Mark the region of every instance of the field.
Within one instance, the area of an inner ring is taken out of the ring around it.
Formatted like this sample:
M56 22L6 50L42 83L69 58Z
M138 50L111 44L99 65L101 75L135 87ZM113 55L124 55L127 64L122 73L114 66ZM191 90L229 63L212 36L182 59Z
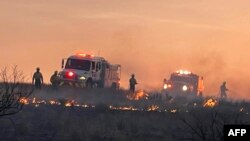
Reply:
M223 140L223 124L250 124L250 104L246 102L217 101L211 105L204 105L208 98L199 98L191 100L183 98L175 99L168 99L154 93L145 94L145 92L138 92L143 96L139 98L135 97L129 97L129 93L123 90L119 91L104 89L99 89L95 90L91 89L69 88L61 88L57 91L47 87L40 90L36 90L30 99L26 101L26 104L21 112L15 115L0 118L0 140L3 141L129 141L178 141L182 140L205 141L218 141Z

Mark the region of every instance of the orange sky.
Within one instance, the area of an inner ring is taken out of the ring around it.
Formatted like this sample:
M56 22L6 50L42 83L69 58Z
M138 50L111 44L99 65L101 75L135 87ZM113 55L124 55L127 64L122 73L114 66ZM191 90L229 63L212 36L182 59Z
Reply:
M123 68L122 78L123 87L127 88L127 82L131 73L135 73L139 83L138 88L160 88L164 77L168 77L171 72L181 68L185 68L202 75L205 79L206 89L206 95L214 95L218 93L218 87L223 80L228 80L228 88L232 90L230 96L250 99L249 93L250 89L248 85L250 81L250 61L249 57L250 49L250 1L248 0L205 0L133 0L41 0L10 0L6 1L0 1L0 67L9 66L16 64L30 77L37 66L40 66L47 83L54 70L60 70L61 59L81 50L101 55L111 62L121 64Z

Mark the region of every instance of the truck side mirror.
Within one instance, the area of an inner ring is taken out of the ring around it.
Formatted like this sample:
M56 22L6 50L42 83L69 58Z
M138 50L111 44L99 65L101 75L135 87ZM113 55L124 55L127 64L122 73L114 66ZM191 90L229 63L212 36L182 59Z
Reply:
M64 66L64 59L62 59L62 65L61 67L63 70Z

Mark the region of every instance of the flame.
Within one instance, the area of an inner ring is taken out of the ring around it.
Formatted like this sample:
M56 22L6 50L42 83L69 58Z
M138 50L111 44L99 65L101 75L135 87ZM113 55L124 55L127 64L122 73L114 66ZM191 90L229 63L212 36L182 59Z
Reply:
M117 110L128 111L138 111L138 109L131 106L125 107L119 107L109 106L109 109L113 110Z
M173 113L176 113L177 111L177 109L174 109L169 112Z
M204 102L203 107L208 107L212 108L216 106L218 103L219 102L215 99L210 98L209 100L208 98L208 100Z
M238 111L243 112L244 111L244 107L243 107Z
M72 100L73 101L67 101L64 106L69 107L71 107L77 105L77 103L76 102Z
M50 99L49 104L54 105L61 105L61 103L55 100L51 100Z
M44 105L59 105L67 107L71 107L88 108L95 108L95 106L93 105L81 104L72 100L65 100L67 101L62 103L58 100L40 100L36 98L29 98L31 99L25 98L24 97L20 99L20 103L27 105L29 104L35 107L38 107ZM112 110L131 111L144 111L148 112L153 111L160 112L164 111L165 112L176 113L182 110L174 109L169 110L165 109L158 110L160 109L159 105L155 104L152 105L147 106L149 107L143 108L139 108L132 106L134 105L120 106L109 106L109 109ZM218 100L213 98L211 98L206 100L205 100L203 104L203 107L207 107L212 108L218 105ZM138 91L135 95L133 98L133 100L139 100L143 98L147 98L148 95L143 91ZM240 107L239 112L245 112L245 111L244 107ZM195 103L192 103L194 107L198 106L198 103L194 102ZM172 99L167 102L172 103L174 102L174 99ZM188 112L190 111L185 111Z
M36 98L33 98L32 102L33 104L36 103Z
M52 105L55 105L56 103L56 101L52 100L48 102Z
M145 96L144 92L142 91L138 91L140 92L137 92L135 96L135 100L139 100Z
M153 105L149 106L150 107L146 110L149 111L157 111L159 108L160 107L156 105Z
M82 106L80 104L75 104L74 106L78 107Z
M23 97L24 98L22 98L18 101L22 104L27 105L29 104L29 100L28 99Z
M25 98L24 97L22 98L18 101L22 104L28 105L31 104L35 107L39 107L42 104L47 105L45 104L56 105L62 105L66 107L73 107L71 106L86 108L95 108L95 106L91 105L84 104L80 104L76 102L73 100L69 100L65 103L63 104L61 103L57 100L46 100L48 101L42 100L37 100L37 98L31 98L33 99Z
M72 105L72 103L68 102L66 103L65 104L66 107L71 107Z
M82 105L83 108L88 108L90 106L86 105Z
M133 94L128 95L127 98L130 100L135 100L148 99L148 97L149 95L142 90L140 90L138 91Z

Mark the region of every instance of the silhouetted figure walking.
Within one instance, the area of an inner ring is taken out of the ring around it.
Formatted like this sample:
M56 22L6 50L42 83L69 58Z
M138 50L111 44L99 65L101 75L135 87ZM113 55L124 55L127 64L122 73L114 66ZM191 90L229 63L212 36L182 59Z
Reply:
M227 99L227 93L226 93L228 90L226 86L226 81L224 81L222 85L220 87L221 95L221 99Z
M32 83L33 84L35 84L35 88L37 89L41 89L41 85L43 84L43 77L41 71L40 73L40 68L39 67L35 70L37 71L33 74Z
M135 91L135 85L138 84L135 78L135 75L133 73L129 81L130 85L130 91L134 93Z
M58 75L58 71L55 71L53 75L51 76L50 81L52 85L53 89L55 89L55 91L58 87L60 82L59 79Z

